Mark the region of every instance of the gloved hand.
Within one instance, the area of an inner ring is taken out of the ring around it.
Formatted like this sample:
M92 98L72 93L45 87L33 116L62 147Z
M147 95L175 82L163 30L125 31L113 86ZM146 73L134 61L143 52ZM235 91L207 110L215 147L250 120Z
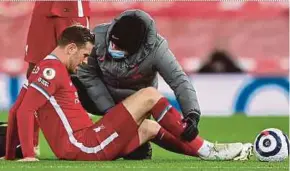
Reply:
M184 131L181 135L181 138L184 140L189 142L196 138L196 137L199 133L198 129L198 125L200 117L201 116L195 113L190 113L182 120L185 124L186 122L186 127Z

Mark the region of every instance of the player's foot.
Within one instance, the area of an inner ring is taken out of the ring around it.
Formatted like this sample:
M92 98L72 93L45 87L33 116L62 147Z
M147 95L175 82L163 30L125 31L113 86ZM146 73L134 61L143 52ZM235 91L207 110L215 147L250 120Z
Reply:
M19 162L34 162L39 161L39 159L32 157L27 157L22 159L16 160Z
M238 156L233 159L235 160L239 160L243 161L244 160L248 160L250 157L251 156L253 155L252 151L253 149L253 145L250 143L245 143L244 145L243 143L243 148L241 152Z
M16 158L22 158L23 156L22 152L21 147L19 144L16 148ZM34 147L34 152L36 157L39 157L40 155L40 149L39 145L38 145Z
M215 143L210 149L209 155L207 156L201 156L200 154L200 158L204 160L232 160L240 154L241 154L242 151L244 146L243 145L242 143L231 143L219 144Z

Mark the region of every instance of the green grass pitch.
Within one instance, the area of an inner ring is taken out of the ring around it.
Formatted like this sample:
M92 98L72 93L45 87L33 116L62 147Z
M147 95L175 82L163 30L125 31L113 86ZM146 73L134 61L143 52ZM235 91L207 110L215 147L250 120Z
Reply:
M259 162L253 157L248 161L228 161L224 162L218 161L202 161L196 158L175 154L164 150L153 144L153 159L144 161L128 161L120 159L120 160L108 162L88 162L62 161L56 160L43 137L41 136L40 146L41 150L40 162L32 163L21 163L13 161L0 161L0 170L6 171L15 170L33 170L37 171L48 170L61 171L70 170L81 170L86 171L90 170L94 171L99 170L136 170L141 171L145 170L152 171L159 171L168 170L177 171L181 170L216 171L254 171L258 170L262 171L275 170L279 171L288 170L289 166L289 161L287 160L283 162L273 163ZM202 117L200 124L200 135L213 142L231 142L235 141L248 142L253 142L257 134L262 130L266 128L273 127L280 129L289 135L289 117L247 117L243 115L235 115L237 116L225 117ZM7 117L5 114L0 113L0 120L5 121Z

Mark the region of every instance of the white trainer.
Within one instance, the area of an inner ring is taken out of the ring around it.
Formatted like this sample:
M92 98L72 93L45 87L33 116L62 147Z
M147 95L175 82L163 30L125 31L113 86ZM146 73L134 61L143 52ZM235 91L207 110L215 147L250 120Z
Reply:
M240 154L241 154L242 151L244 146L243 145L242 143L227 143L221 144L215 143L210 149L209 155L207 156L200 156L201 159L206 160L232 160Z
M253 145L250 143L245 143L244 145L243 143L243 148L240 154L234 158L235 161L240 160L240 161L249 160L250 156L254 155L253 154L252 152L253 148Z

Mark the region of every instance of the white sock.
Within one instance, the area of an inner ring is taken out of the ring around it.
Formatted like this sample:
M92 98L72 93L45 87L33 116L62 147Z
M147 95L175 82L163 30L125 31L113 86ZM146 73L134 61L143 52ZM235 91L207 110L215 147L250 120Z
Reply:
M202 145L198 151L198 155L202 157L206 157L210 155L210 152L212 148L214 145L214 144L208 141L204 140L203 144Z

